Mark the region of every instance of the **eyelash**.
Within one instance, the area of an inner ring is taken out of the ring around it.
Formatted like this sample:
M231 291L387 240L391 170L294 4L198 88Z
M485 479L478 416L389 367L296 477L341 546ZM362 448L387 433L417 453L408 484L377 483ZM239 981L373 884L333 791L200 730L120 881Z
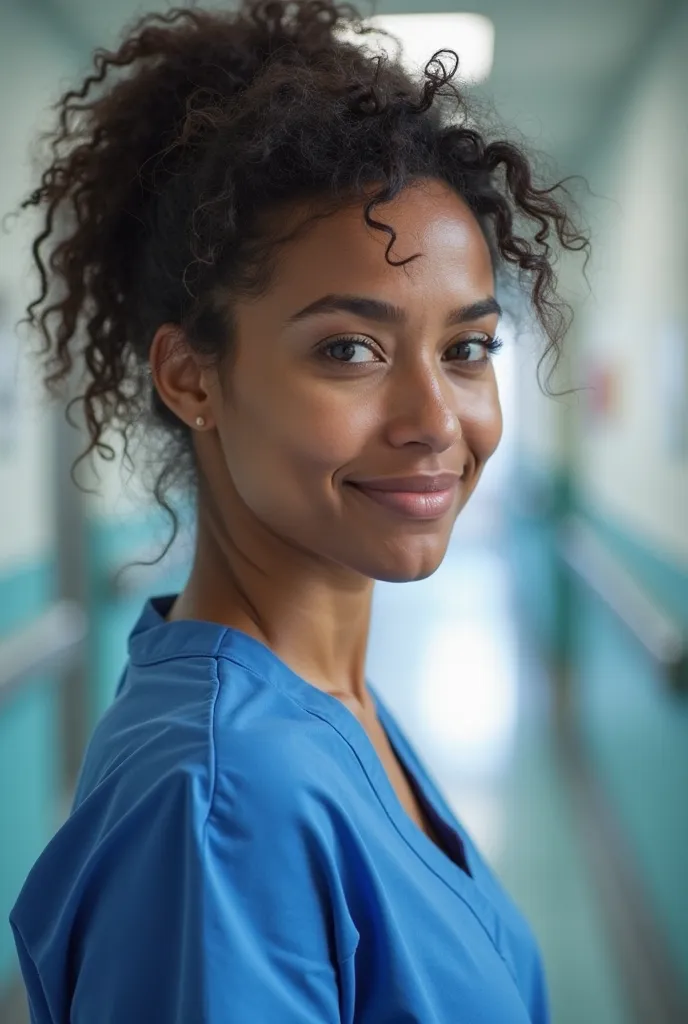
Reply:
M456 359L450 361L459 363L463 362L468 366L482 366L503 348L503 341L497 337L491 337L487 336L462 339L450 345L449 349L465 344L477 343L483 346L487 354L485 360L475 360L471 361ZM360 336L353 335L349 336L344 335L326 342L319 351L322 356L330 361L344 366L351 365L362 365L344 360L337 360L327 354L327 350L337 346L352 344L364 346L375 354L375 349L373 345L368 343Z

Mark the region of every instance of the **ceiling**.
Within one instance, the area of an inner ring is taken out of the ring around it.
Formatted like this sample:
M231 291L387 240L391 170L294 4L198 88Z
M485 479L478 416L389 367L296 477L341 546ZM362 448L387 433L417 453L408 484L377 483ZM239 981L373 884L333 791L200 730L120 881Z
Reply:
M551 154L566 172L580 169L590 148L598 138L624 91L629 88L670 11L685 0L468 0L465 8L450 0L384 0L376 5L378 13L466 10L487 14L495 23L495 57L492 75L480 93L494 103L499 118L526 135L535 147ZM159 0L31 0L74 45L85 51L101 45L112 45L125 22L143 11L169 6ZM370 9L363 0L359 5L364 13ZM208 6L220 6L216 0Z

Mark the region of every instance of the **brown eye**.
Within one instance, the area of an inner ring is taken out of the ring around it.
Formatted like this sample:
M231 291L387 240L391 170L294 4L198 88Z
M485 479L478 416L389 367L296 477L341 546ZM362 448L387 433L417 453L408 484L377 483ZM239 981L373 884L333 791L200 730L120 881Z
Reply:
M453 361L478 364L487 362L490 356L501 350L502 344L498 339L482 335L473 338L463 339L453 344L447 351L447 356ZM456 352L453 358L449 355L451 352Z
M328 358L336 362L351 364L369 363L378 361L371 345L367 340L357 336L342 337L328 342L321 350Z

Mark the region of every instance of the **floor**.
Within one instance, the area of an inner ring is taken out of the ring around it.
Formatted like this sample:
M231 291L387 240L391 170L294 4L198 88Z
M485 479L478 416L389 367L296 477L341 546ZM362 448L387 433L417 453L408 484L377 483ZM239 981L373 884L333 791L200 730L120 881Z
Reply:
M541 945L547 973L554 1024L632 1024L583 852L575 811L551 725L550 688L538 661L518 632L511 599L508 563L493 540L494 532L475 518L460 525L441 569L429 579L415 584L377 584L367 673L404 727L465 825L529 919Z

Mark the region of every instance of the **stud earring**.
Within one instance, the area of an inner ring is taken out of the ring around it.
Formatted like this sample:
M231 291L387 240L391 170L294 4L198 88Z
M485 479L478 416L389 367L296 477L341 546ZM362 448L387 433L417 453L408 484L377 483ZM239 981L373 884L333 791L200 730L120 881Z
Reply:
M197 416L195 421L195 425L200 428L204 427L206 422L204 417L199 415L200 416Z

